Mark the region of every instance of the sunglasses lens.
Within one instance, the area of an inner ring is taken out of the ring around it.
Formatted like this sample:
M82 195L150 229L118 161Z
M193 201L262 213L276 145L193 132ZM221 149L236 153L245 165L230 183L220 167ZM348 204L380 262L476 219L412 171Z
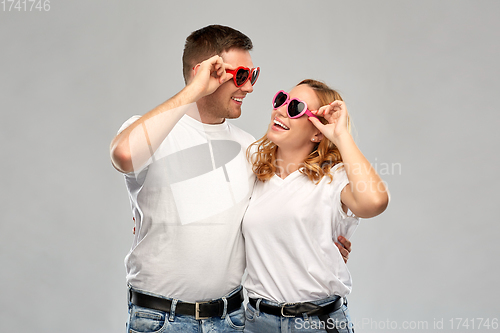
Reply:
M285 94L282 92L281 92L277 94L273 102L273 106L275 109L280 107L281 106L286 102L287 98L286 94Z
M304 110L305 109L305 105L304 103L297 100L293 100L289 102L288 107L288 113L291 118L296 117L301 114Z
M253 70L251 78L251 84L254 85L259 75L260 71L260 70L261 69L257 68Z
M239 69L236 74L236 82L238 87L244 85L248 79L250 72L249 74L249 70L241 69Z

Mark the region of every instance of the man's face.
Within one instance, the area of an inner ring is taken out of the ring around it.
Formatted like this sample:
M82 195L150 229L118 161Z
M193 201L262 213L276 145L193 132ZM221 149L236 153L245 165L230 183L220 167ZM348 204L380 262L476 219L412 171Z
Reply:
M197 103L201 118L203 123L214 124L222 123L225 118L231 119L238 118L241 114L241 108L243 101L247 94L253 92L253 87L249 79L243 86L237 88L232 79L223 84L213 93L200 99ZM253 68L252 60L249 52L241 49L233 49L221 54L224 62L231 65L235 69L240 66Z

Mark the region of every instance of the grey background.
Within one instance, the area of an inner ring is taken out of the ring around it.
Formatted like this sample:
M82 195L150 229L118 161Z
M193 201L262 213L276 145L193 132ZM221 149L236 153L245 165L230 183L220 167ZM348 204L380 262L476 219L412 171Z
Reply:
M186 35L207 24L218 23L235 27L251 37L254 43L253 60L263 70L254 92L244 101L243 114L235 123L259 138L269 122L270 100L278 89L289 89L303 78L319 78L340 91L346 101L355 126L354 136L360 148L381 173L394 164L394 171L382 176L390 186L392 200L387 211L377 218L363 221L353 237L354 246L349 265L355 283L349 306L358 332L386 331L382 326L414 325L416 331L430 331L435 322L443 321L443 331L457 332L458 318L476 319L474 331L491 331L476 328L480 318L498 318L499 228L497 213L499 120L500 32L499 1L326 1L178 2L168 1L50 1L50 11L0 11L0 71L1 147L2 157L0 271L0 332L123 332L126 319L126 295L124 259L132 241L130 208L122 176L110 166L108 146L118 127L133 114L143 114L182 89L181 54Z

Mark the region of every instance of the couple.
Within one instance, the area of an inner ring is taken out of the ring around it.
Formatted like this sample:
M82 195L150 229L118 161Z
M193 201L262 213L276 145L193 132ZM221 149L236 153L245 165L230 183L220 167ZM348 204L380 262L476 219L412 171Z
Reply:
M341 245L338 250L334 240L339 235L350 236L358 219L347 214L349 209L357 217L370 217L381 213L387 205L387 193L380 179L353 142L348 130L348 114L344 103L335 91L316 81L303 81L288 93L281 91L274 96L271 122L266 136L253 145L255 138L224 120L239 117L244 98L252 91L260 70L254 67L249 52L252 48L251 40L239 31L223 26L209 26L194 32L187 38L183 56L183 69L186 86L179 93L141 117L133 117L124 124L111 144L111 156L114 167L124 174L136 227L132 248L125 259L129 289L129 311L128 332L239 332L308 331L311 327L328 324L330 332L349 332L347 308L343 297L350 292L350 275L343 261L349 253ZM245 318L242 296L241 279L246 266L248 274L245 284L250 299ZM351 243L340 237L348 249Z

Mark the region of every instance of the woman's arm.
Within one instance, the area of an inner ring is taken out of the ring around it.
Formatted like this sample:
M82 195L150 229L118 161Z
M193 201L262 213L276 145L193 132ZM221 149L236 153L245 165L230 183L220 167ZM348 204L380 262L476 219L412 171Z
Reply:
M389 198L387 189L384 183L375 170L364 156L355 143L348 129L348 113L344 102L336 100L329 105L321 107L315 114L325 117L330 124L324 125L313 116L308 119L331 141L335 144L340 151L347 176L349 180L349 184L344 188L341 194L342 203L346 205L356 216L364 218L373 217L383 212L386 208L388 204Z

